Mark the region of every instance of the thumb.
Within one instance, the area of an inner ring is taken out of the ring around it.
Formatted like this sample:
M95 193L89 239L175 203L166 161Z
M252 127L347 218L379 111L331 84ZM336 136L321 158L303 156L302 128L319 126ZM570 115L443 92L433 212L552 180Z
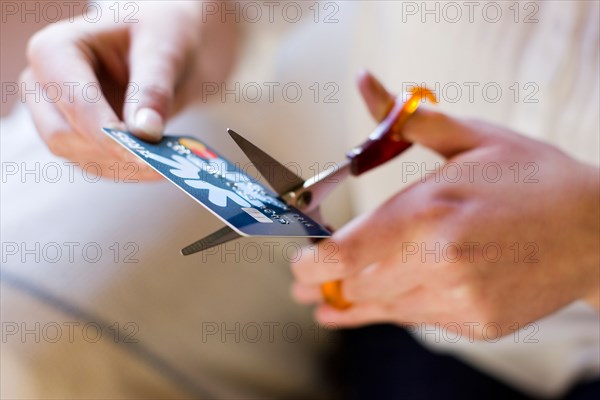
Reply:
M401 133L403 138L412 143L417 143L428 148L449 159L459 154L473 149L482 145L485 140L486 135L479 130L474 128L473 124L467 121L457 118L455 118L421 105L409 119L404 126Z
M485 137L481 132L472 128L471 124L465 121L451 117L436 111L422 102L417 110L409 119L400 132L403 139L412 143L417 143L433 150L446 158L450 158L458 154L481 145ZM395 98L369 71L362 71L358 77L358 86L364 100L372 116L379 122L383 120L393 107ZM398 101L407 99L399 99Z
M383 121L394 105L395 97L387 91L380 81L373 76L368 70L363 70L359 72L357 79L358 88L367 106L372 117L378 122Z
M124 117L129 130L144 140L157 141L161 139L167 118L169 117L174 98L177 83L185 62L184 51L178 48L178 43L175 38L171 39L165 38L163 33L160 37L147 31L136 34L132 40L130 51L130 80L124 106Z

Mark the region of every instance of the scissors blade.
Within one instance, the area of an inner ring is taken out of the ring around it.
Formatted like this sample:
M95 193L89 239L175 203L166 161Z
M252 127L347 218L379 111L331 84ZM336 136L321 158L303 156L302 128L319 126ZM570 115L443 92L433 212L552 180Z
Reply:
M185 247L181 250L181 254L185 256L189 255L206 250L213 247L227 242L238 238L240 235L231 228L229 226L225 226L209 235Z
M231 129L227 129L229 134L265 179L280 196L290 192L300 187L304 184L304 179L300 177L259 148Z

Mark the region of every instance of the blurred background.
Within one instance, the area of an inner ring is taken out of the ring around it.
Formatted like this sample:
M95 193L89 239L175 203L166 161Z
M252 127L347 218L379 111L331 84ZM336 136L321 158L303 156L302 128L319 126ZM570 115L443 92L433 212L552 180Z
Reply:
M336 334L314 324L311 308L295 304L287 293L292 280L288 264L304 241L243 239L204 255L181 257L178 249L222 226L220 222L168 182L144 183L128 182L124 177L99 181L93 169L74 167L49 152L37 134L19 94L8 94L26 63L24 51L30 35L55 20L48 3L55 3L61 19L69 19L68 6L81 13L86 2L2 1L0 73L3 87L1 134L2 179L1 202L2 266L0 288L2 335L0 362L1 397L15 398L327 398L336 391L329 361L339 344ZM269 22L264 2L256 2L264 17L256 20L243 13L244 2L238 2L243 42L237 66L226 84L231 95L210 95L169 122L167 132L195 135L234 161L248 162L225 133L227 127L234 128L284 163L295 163L305 178L341 159L349 148L363 140L374 127L355 86L356 72L368 67L395 93L422 82L438 91L441 111L507 125L516 131L554 144L583 161L598 163L598 61L598 2L531 2L533 9L518 2L519 15L502 2L499 20L482 14L483 1L470 22L463 7L460 20L438 1L439 15L423 13L424 3L375 1L295 3L286 15L277 10ZM543 321L538 347L506 340L474 349L469 343L430 344L491 372L521 389L546 396L562 392L576 373L553 370L549 358L537 357L541 348L553 349L566 336L558 327L565 321ZM434 169L442 160L426 149L416 147L384 167L339 187L323 204L324 219L336 229L356 215L373 208L417 178L406 166L417 166L420 172ZM567 318L593 335L595 323L588 310L577 309ZM591 357L589 347L577 354L553 353L554 360ZM301 88L301 95L292 99L280 89L288 85ZM268 98L268 84L278 83L273 100ZM257 101L253 91L257 86L264 91ZM537 356L522 361L529 350ZM568 102L569 112L558 113Z

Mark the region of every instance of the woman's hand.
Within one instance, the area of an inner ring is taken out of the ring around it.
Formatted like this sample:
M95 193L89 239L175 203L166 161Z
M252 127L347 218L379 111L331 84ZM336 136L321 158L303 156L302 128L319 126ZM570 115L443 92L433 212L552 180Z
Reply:
M307 251L292 267L297 280L292 293L300 303L321 302L319 283L341 279L343 295L354 304L349 310L339 311L323 303L318 306L316 313L319 322L347 326L386 322L405 324L440 324L449 328L476 323L472 336L482 339L482 328L492 322L505 335L578 299L585 299L598 308L600 272L600 204L599 169L576 161L553 147L502 128L478 121L456 119L436 112L419 110L407 124L404 133L406 139L433 149L447 159L446 164L423 180L401 191L377 209L355 219L319 245L319 252ZM371 75L363 75L360 81L361 90L374 117L381 120L393 98ZM333 246L337 249L333 263L323 260Z
M152 141L160 140L167 119L200 95L203 81L220 82L225 78L233 63L236 45L234 28L215 19L202 18L201 2L152 2L138 2L135 14L121 12L117 22L113 10L103 9L102 18L94 23L83 18L54 24L35 34L30 41L27 51L29 66L22 75L23 86L28 89L47 90L46 95L24 95L39 134L54 154L82 164L89 162L99 163L106 175L114 176L114 163L118 161L121 168L126 168L126 163L137 162L137 157L129 154L101 131L102 127L126 127L139 137ZM144 180L159 177L142 163L143 167L137 177Z

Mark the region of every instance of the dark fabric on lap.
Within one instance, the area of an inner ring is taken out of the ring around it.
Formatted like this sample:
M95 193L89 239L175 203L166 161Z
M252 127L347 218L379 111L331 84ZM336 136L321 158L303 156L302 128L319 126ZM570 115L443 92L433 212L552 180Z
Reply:
M478 398L490 400L501 399L527 400L532 398L506 385L492 377L451 356L434 353L425 348L405 330L393 325L376 325L363 328L341 331L339 336L340 352L336 361L341 387L340 397L344 399L461 399ZM589 383L584 383L577 386L565 396L565 400L588 400L600 398L600 380Z

